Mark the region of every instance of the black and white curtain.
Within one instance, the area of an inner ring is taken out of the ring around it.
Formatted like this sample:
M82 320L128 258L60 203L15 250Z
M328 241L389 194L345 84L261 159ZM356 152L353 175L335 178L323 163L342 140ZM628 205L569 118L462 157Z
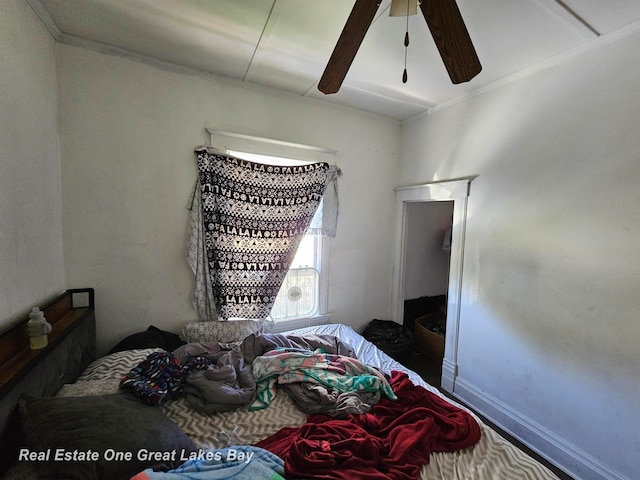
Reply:
M329 212L324 212L330 233L334 234L337 215L337 168L326 163L314 163L297 166L276 166L242 160L205 147L195 149L198 171L198 178L192 206L192 218L187 257L195 275L194 305L203 320L225 320L236 317L262 319L268 316L297 249L326 190L330 193Z

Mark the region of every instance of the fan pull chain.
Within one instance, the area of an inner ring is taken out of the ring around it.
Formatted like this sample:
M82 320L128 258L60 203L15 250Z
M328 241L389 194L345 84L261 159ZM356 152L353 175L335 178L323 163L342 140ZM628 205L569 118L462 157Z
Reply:
M404 69L402 79L403 84L406 84L408 79L407 68L407 55L409 43L410 43L409 38L408 25L409 27L409 2L412 0L407 0L406 26L406 29L404 41L405 50L404 63Z

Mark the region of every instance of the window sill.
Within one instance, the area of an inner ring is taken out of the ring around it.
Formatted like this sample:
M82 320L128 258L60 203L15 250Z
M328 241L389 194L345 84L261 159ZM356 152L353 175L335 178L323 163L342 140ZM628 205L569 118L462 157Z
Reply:
M267 330L271 333L279 333L300 328L332 323L332 314L323 314L321 315L317 315L310 317L301 318L278 322L267 322Z

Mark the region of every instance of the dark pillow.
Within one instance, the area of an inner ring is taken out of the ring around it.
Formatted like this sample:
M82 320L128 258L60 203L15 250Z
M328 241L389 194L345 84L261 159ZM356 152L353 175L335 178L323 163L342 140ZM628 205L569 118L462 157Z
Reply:
M187 344L177 334L170 332L162 330L156 327L151 325L147 331L151 332L155 332L161 336L164 344L163 348L168 351L173 351L181 346Z
M127 350L150 348L161 348L168 351L173 351L186 343L180 339L178 335L170 332L164 331L156 327L151 325L146 331L133 334L128 336L111 349L109 354Z
M76 397L43 397L39 398L22 396L19 401L19 409L27 447L25 451L35 456L36 452L50 452L48 460L34 462L40 478L55 479L127 479L147 468L165 471L180 465L197 448L175 423L168 418L156 407L148 406L126 393L100 396ZM82 454L87 455L89 451L96 452L97 460L89 461L76 461L72 456ZM113 458L113 451L132 458L119 461ZM162 452L162 458L147 458L146 452ZM63 457L55 458L56 452ZM22 461L33 461L23 457Z

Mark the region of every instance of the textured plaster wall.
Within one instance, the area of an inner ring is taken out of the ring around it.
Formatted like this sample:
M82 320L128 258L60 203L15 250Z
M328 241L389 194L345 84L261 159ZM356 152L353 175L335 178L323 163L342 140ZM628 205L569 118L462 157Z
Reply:
M149 324L176 331L187 321L197 319L190 301L193 279L184 256L188 216L187 207L197 172L192 148L209 140L204 125L221 130L272 138L337 150L336 161L344 173L339 182L341 210L337 237L329 240L329 308L334 320L360 328L372 319L388 317L393 229L394 198L401 129L397 122L221 78L202 78L160 70L144 64L60 44L58 69L60 81L60 125L63 183L65 257L68 285L96 287L99 349L107 349L124 335L147 328Z
M550 67L403 126L401 183L407 184L477 175L471 184L464 258L458 361L459 391L468 401L486 400L488 408L498 407L503 424L583 478L640 478L636 452L640 446L640 418L636 413L640 389L640 323L637 318L640 305L640 216L637 209L640 202L640 70L633 59L640 48L640 35L634 34L580 54L561 66ZM538 430L544 442L531 433Z
M17 0L3 0L0 4L0 252L0 330L25 316L32 306L39 305L65 290L63 254L61 175L57 129L57 88L54 40L25 2Z

